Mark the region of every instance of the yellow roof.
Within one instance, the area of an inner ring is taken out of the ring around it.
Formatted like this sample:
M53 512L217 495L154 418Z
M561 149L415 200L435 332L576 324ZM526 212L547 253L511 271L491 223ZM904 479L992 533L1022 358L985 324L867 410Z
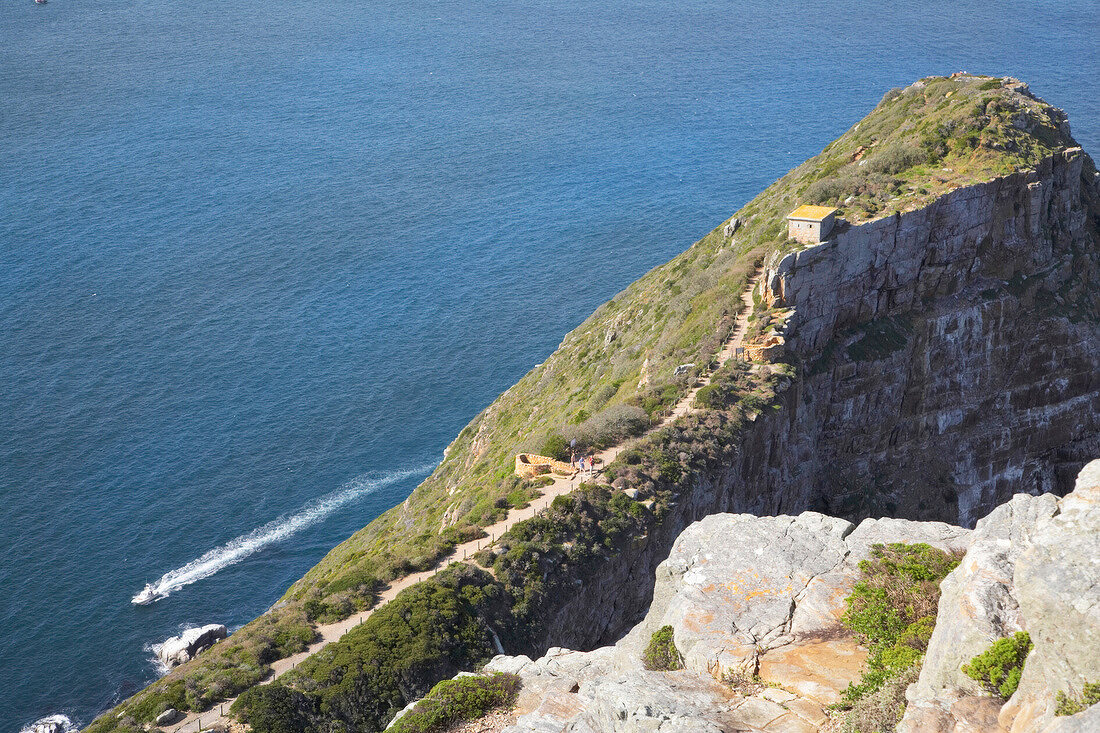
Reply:
M817 220L821 220L838 210L832 207L812 205L801 205L789 214L787 218Z

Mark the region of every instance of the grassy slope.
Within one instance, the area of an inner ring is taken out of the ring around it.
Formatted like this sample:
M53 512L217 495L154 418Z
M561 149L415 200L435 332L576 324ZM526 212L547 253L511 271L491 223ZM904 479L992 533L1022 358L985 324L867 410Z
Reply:
M424 558L444 548L449 533L440 531L443 515L449 508L458 507L450 535L458 535L491 519L492 500L505 496L516 451L539 450L547 432L612 404L635 399L643 360L648 356L652 383L668 382L676 364L706 361L724 336L723 319L737 312L738 296L755 257L786 242L785 214L804 201L840 206L840 215L854 222L923 206L948 190L1032 166L1056 148L1074 144L1062 131L1063 117L1046 104L1003 89L1001 81L982 77L940 78L887 94L876 110L824 150L776 182L736 214L745 224L729 242L717 228L682 254L644 276L606 304L566 337L557 351L476 417L450 446L445 460L402 506L395 507L336 548L287 593L296 599L347 571L349 563L380 567L391 557ZM1013 126L1013 119L1021 122L1030 132ZM674 386L679 395L686 381Z
M407 499L340 544L286 592L279 612L263 616L115 710L142 721L169 705L198 710L253 683L271 661L303 647L312 622L337 619L371 604L379 583L431 564L457 542L480 535L480 530L537 489L511 476L516 451L541 449L549 434L623 402L641 405L653 414L685 392L690 376L674 381L671 375L676 364L708 362L726 336L749 272L765 252L794 245L786 237L785 215L801 202L824 203L841 207L841 215L854 222L921 207L950 189L1031 167L1054 150L1074 145L1061 112L987 77L935 77L887 94L873 112L818 154L778 180L734 215L743 223L731 239L718 227L675 259L651 271L603 306L564 339L558 350L476 417L452 443L442 464ZM105 730L120 726L103 718L95 728ZM639 389L644 365L649 386Z

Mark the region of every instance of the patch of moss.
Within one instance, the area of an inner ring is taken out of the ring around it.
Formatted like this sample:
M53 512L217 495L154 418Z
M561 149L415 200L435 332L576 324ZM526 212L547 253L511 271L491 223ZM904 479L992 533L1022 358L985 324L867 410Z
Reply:
M892 316L876 319L860 325L856 330L859 335L857 339L846 347L846 353L851 360L857 362L882 360L906 346L911 329L911 322L904 316Z
M513 703L522 685L520 678L513 674L496 673L491 675L466 676L440 682L414 708L399 719L390 730L394 733L440 733L458 723L477 719L494 709L509 706Z

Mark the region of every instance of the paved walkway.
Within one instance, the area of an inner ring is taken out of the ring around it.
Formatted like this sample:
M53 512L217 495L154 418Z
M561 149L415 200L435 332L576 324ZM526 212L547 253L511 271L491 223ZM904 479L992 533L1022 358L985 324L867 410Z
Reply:
M570 478L553 476L553 483L545 487L542 494L526 508L511 510L503 520L484 528L487 538L470 541L458 546L432 569L397 579L382 592L373 608L338 622L316 626L319 639L302 652L272 663L273 673L260 684L265 684L277 678L331 642L337 640L407 588L432 576L452 563L468 561L476 552L493 544L506 531L516 523L530 518L548 507L554 498L570 493L580 482L600 480L600 471L587 471ZM750 280L749 287L741 294L745 307L736 318L728 340L718 356L718 368L724 365L742 344L753 305L751 293L759 278L759 273ZM225 724L229 719L227 714L235 697L203 713L190 713L170 729L172 733L194 733L217 724ZM678 401L669 414L647 432L652 432L671 423L693 410L695 396L701 388L710 384L714 372L709 372L700 379L697 385ZM600 462L601 468L609 465L631 442L627 442L593 454Z

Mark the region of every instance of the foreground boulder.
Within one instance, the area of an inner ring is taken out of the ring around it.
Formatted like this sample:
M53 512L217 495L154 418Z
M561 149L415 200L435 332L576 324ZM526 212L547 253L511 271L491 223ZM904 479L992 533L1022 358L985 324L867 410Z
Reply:
M174 666L185 663L218 641L227 637L227 630L225 626L220 624L211 624L205 626L188 629L179 636L170 638L163 643L158 651L159 658L166 666Z
M969 530L937 522L916 522L892 519L864 520L858 527L843 520L808 511L798 516L712 515L692 525L678 539L669 557L659 566L653 600L645 620L618 643L638 656L655 630L670 624L687 669L722 679L760 677L826 705L836 702L848 683L860 680L866 651L840 623L845 601L859 575L859 562L870 557L872 545L895 542L926 543L946 551L966 549Z
M908 704L900 731L959 731L973 729L967 719L978 706L996 713L992 724L983 728L1020 733L1027 731L1100 731L1100 705L1073 716L1055 716L1056 693L1079 695L1084 684L1100 680L1100 460L1090 462L1079 475L1073 492L1065 497L1018 495L977 523L970 549L961 564L943 582L937 620L919 679L907 692ZM1027 630L1034 646L1026 661L1018 689L1003 707L961 671L961 666L987 649L994 640Z
M971 531L941 523L886 519L866 520L859 525L808 511L798 517L715 514L691 525L677 540L669 557L658 568L653 601L644 620L615 645L586 653L554 648L539 660L499 655L487 665L486 671L518 673L523 682L510 731L724 731L729 730L814 731L827 721L826 707L837 700L849 682L859 681L867 651L839 623L845 599L859 575L858 562L869 557L874 543L924 542L948 551L965 549ZM642 656L654 632L670 625L685 668L677 671L644 670Z

